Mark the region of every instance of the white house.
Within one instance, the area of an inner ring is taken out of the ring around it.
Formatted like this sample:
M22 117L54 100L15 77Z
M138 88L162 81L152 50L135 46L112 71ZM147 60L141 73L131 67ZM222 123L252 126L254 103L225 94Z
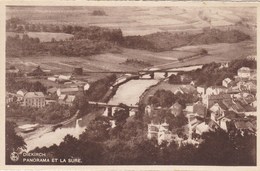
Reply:
M226 110L222 108L219 104L220 103L216 103L209 109L211 112L211 120L216 121L217 121L221 118L220 117L224 116L224 111Z
M18 91L17 92L16 94L18 95L25 96L25 95L28 91L24 89L22 89Z
M17 101L19 102L23 101L25 95L28 91L24 89L20 89L22 90L17 91L16 95L17 94L16 98L17 96Z
M205 95L206 93L206 91L207 87L203 86L198 86L197 88L197 92L201 95Z
M168 124L165 122L161 124L152 124L154 123L148 124L148 132L147 136L149 140L150 139L154 138L158 140L158 144L160 145L161 143L165 141L166 142L171 143L169 142L173 141L172 134L169 130L169 124Z
M224 117L220 119L219 124L220 128L227 132L228 130L228 126L227 125L229 121L230 123L231 119Z
M147 105L145 108L145 114L149 116L151 116L152 110L155 108L151 105Z
M226 87L222 86L211 86L207 88L206 91L206 95L216 95L224 93L226 93L228 89Z
M70 75L60 75L59 74L58 79L62 80L66 80L66 81L70 80L72 76Z
M29 92L25 94L24 99L24 106L27 106L40 108L45 106L45 97L43 93L41 92Z
M47 80L55 82L57 79L58 78L52 77L48 77Z
M210 128L205 122L203 122L201 123L196 126L195 133L200 134L198 135L202 135L202 133L207 132L209 132Z
M232 86L233 82L230 78L227 78L222 81L222 85L225 87L229 87Z
M245 78L249 78L251 74L251 69L247 67L243 67L239 69L238 69L237 73L238 77Z

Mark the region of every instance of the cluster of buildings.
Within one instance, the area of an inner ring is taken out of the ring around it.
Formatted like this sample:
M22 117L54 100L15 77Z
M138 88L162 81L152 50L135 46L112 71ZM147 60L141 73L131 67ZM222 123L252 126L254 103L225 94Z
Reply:
M147 136L149 139L154 138L158 140L158 145L165 141L168 142L176 141L179 145L189 143L197 145L203 140L199 138L204 132L213 131L217 129L221 129L227 132L231 132L232 131L243 135L245 131L251 134L256 134L256 111L257 107L256 90L256 70L253 70L247 67L243 67L237 70L237 74L233 79L229 78L225 78L222 82L222 86L214 86L206 87L202 86L186 85L181 86L175 93L192 94L196 94L200 100L193 104L187 104L185 109L182 108L180 104L176 103L166 110L175 116L184 115L188 120L188 124L183 127L185 138L181 137L169 130L169 126L165 120L164 123L153 123L148 124L148 132ZM149 105L145 109L145 113L150 116L157 113L162 108Z
M31 72L26 74L28 76L44 76L44 79L55 82L56 85L57 83L57 87L54 86L50 88L48 88L46 94L42 92L29 92L23 89L19 90L15 93L6 92L6 103L15 102L21 104L21 106L25 106L32 107L41 108L48 104L53 103L65 104L71 106L76 98L76 94L88 90L90 86L87 82L77 80L73 79L73 78L72 74L68 75L57 75L51 76L47 74L50 71L43 70L38 66L36 69ZM11 67L7 69L7 76L16 77L20 76L24 76L20 70L14 67ZM73 73L74 74L81 75L84 73L83 72L82 68L74 68Z
M45 106L46 104L46 100L44 94L41 92L29 92L23 89L18 91L17 92L16 94L12 93L7 93L6 96L6 102L7 104L11 102L16 102L21 104L21 106L25 106L32 107L41 108Z

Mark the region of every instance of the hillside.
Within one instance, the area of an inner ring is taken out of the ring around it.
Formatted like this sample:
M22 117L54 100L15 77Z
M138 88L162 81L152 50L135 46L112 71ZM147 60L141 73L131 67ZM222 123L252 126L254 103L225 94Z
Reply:
M216 43L237 43L246 40L251 40L250 36L240 31L236 30L229 30L209 29L205 29L204 28L203 33L192 34L186 33L181 33L159 32L143 36L127 36L124 38L124 42L123 46L130 48L137 49L141 49L158 52L172 50L173 48L185 46L190 45L215 44Z

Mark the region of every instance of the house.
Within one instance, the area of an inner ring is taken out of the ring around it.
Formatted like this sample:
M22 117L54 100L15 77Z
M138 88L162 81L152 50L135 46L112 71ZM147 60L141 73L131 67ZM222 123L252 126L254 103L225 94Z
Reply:
M211 94L216 95L226 93L227 93L227 88L223 86L211 86L207 88L206 91L206 95L213 95Z
M226 110L230 109L231 106L235 104L234 103L232 99L224 99L219 103L222 104L227 108Z
M223 63L221 63L221 67L220 65L219 69L225 68L228 68L229 67L229 63L227 62Z
M129 112L129 116L132 117L130 116L135 116L138 111L139 110L132 108L134 109L130 109Z
M81 90L79 89L81 88L75 87L70 87L68 88L58 88L57 91L57 95L60 96L61 94L74 95Z
M76 96L72 95L67 95L67 98L65 100L65 104L70 105L68 106L72 106Z
M116 127L116 123L115 120L111 120L109 121L111 125L111 128L115 128Z
M10 103L16 100L13 98L16 97L16 94L10 93L6 93L6 104Z
M250 55L246 57L248 60L255 60L256 62L257 56L255 55Z
M224 107L220 105L222 103L216 103L209 109L211 112L211 120L215 121L216 122L222 117L224 116L224 111L226 110L222 108Z
M57 102L56 100L49 100L45 99L45 101L46 105L58 103Z
M71 95L69 95L63 94L59 96L58 101L60 104L64 104L67 105L72 106L74 101L76 97L77 96Z
M242 106L237 102L233 102L235 103L231 106L230 106L229 110L233 111L237 113L241 113L245 112L245 108L244 110L243 106Z
M176 117L181 115L182 113L183 108L182 105L181 105L177 102L173 104L170 108L170 110L171 114L172 114Z
M252 107L257 108L257 100L256 100L252 102Z
M43 93L41 92L29 92L25 94L24 97L24 106L27 106L40 108L45 106L45 97Z
M230 127L229 128L231 120L232 119L226 118L228 117L224 117L219 120L219 124L220 128L227 132L229 131Z
M193 111L193 103L191 104L187 103L186 106L186 107L183 111L187 113L192 113Z
M210 119L207 123L211 130L213 131L221 127L214 121Z
M19 89L21 90L18 90L16 94L18 95L25 96L25 95L28 91L24 89Z
M41 68L39 65L36 69L29 73L28 74L28 75L33 76L45 76L46 74Z
M241 93L241 98L239 99L242 99L245 103L246 104L252 104L255 100L256 102L256 98L254 97L255 96L249 93Z
M247 82L243 85L247 88L245 89L251 92L256 93L257 88L256 83L252 82L254 81L250 81L248 82Z
M253 80L256 81L257 79L257 70L255 69L251 69L251 74L249 80Z
M149 116L151 116L152 112L154 108L153 105L147 105L145 108L145 114Z
M28 91L24 89L20 89L22 90L18 90L16 94L17 94L16 98L17 96L17 101L19 102L23 101L25 95Z
M206 107L208 108L211 108L215 103L222 102L224 100L228 100L232 99L230 94L219 94L217 95L207 95L203 97L202 101L205 105L206 103Z
M47 94L52 95L50 94L55 94L56 93L58 89L56 87L52 87L52 88L47 89Z
M226 87L230 87L234 85L234 81L233 81L229 78L225 78L222 82L222 86Z
M193 104L193 113L196 114L200 117L201 117L205 118L207 114L207 108L205 104L204 104L200 101L197 102Z
M198 82L195 80L194 80L190 82L190 85L194 86L195 87L196 87Z
M66 98L66 94L62 94L58 97L58 101L64 101Z
M237 120L239 121L234 121L234 125L236 129L242 132L246 131L247 130L253 132L254 132L253 126L254 125L250 124L250 122L243 120Z
M190 75L186 74L182 74L181 76L180 74L180 78L181 82L185 84L186 83L190 83L192 81L192 77Z
M57 78L55 77L48 77L47 80L55 82L57 81Z
M58 78L59 80L63 80L68 81L70 80L72 76L70 75L59 75Z
M243 67L239 69L238 68L237 75L238 77L243 78L249 78L251 74L251 69L247 67Z
M195 129L195 133L201 135L206 132L209 132L210 131L210 127L204 122L203 122L199 124L198 124Z
M193 94L197 93L197 89L193 86L191 85L185 85L181 86L173 93L176 94L179 92L182 94Z
M206 91L207 87L205 86L198 86L197 88L197 92L201 95L205 95L206 93Z
M150 139L155 138L158 142L159 145L163 143L163 142L167 142L169 143L173 141L172 134L169 130L169 124L165 122L161 124L154 124L153 122L150 124L148 124L148 131L147 138Z
M6 77L13 77L20 76L21 75L21 71L13 66L12 66L7 69L6 70Z

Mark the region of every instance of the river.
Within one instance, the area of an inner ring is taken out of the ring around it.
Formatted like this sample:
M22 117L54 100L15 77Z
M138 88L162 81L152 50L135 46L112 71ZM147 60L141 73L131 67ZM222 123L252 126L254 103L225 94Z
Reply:
M159 82L160 81L156 79L152 80L145 80L139 79L141 80L131 80L124 84L119 87L116 93L111 99L109 102L109 104L117 104L122 103L130 106L131 105L135 105L139 102L139 98L146 89L152 85L153 85Z

